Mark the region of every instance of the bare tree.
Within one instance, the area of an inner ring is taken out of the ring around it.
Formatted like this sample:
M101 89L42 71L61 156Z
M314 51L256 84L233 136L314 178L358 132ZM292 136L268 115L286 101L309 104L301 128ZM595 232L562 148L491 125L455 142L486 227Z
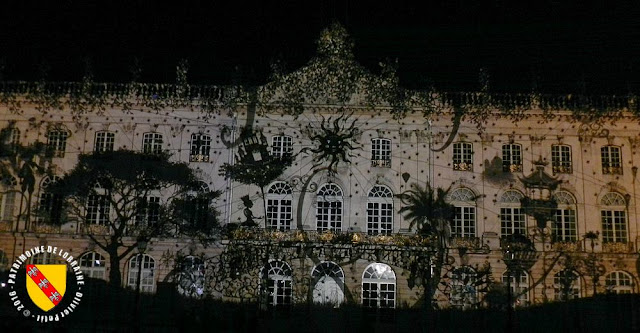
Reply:
M170 155L166 152L151 154L124 150L114 151L80 155L78 164L54 186L54 190L65 198L65 211L80 222L88 237L109 256L110 266L109 280L112 285L121 285L120 261L130 254L140 242L146 242L155 237L168 235L175 236L184 235L205 240L213 236L218 229L217 211L211 207L211 203L221 192L201 190L201 184L188 164L170 161Z

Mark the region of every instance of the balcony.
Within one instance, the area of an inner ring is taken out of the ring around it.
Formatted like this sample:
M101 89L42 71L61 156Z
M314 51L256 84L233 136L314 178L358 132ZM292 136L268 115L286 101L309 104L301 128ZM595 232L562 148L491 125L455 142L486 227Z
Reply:
M567 174L571 174L572 172L572 167L569 163L568 165L554 165L552 166L552 170L554 174L562 173Z
M324 244L333 244L338 245L342 244L359 245L382 245L402 247L422 247L429 248L433 243L433 239L412 234L369 235L365 233L355 232L346 232L328 231L324 232L296 230L279 231L270 229L248 228L240 228L235 230L228 235L230 241L235 241L269 243L279 243L283 245L291 245L303 243Z
M85 234L100 235L109 235L111 230L110 230L109 226L104 225L92 224L84 224L82 228L82 232Z
M190 162L209 162L210 158L208 155L201 154L197 154L195 155L190 155Z
M462 250L466 253L489 253L490 250L488 245L483 245L481 239L478 237L455 237L455 236L451 239L449 248Z
M574 241L561 241L553 243L552 247L554 251L561 252L577 252L582 251L582 242Z
M503 172L515 173L516 172L522 172L522 164L504 164L503 167Z
M473 164L469 162L462 162L460 163L453 163L453 170L460 171L473 171Z
M391 166L391 160L389 159L377 159L371 161L371 166L374 167L390 168Z
M620 166L604 166L603 164L603 174L621 175L623 174L622 167Z
M607 242L602 244L602 252L605 253L634 253L634 248L633 243L629 242Z
M0 232L11 232L13 229L13 223L10 221L0 221Z
M38 233L57 234L61 232L61 226L59 225L54 224L38 223L34 223L29 227L29 231L32 232Z

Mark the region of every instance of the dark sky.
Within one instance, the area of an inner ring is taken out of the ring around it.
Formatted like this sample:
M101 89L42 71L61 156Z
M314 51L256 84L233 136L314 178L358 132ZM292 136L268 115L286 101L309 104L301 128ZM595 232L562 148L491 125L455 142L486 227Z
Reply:
M268 78L270 62L281 59L291 70L303 65L315 54L314 42L320 31L335 20L347 27L356 45L355 52L358 60L373 72L383 59L398 59L401 83L409 87L421 87L431 84L442 90L477 90L479 69L485 67L491 75L491 88L495 91L529 92L534 82L540 91L558 93L626 94L630 91L640 94L640 4L636 1L529 1L536 4L518 4L505 0L450 0L437 3L423 1L419 7L408 1L387 1L383 3L343 1L281 1L239 2L208 0L160 4L155 1L90 1L63 0L59 1L11 1L0 8L0 58L4 80L38 80L45 72L48 80L80 81L89 62L96 81L127 81L131 80L130 69L137 58L142 68L142 82L174 82L175 66L182 57L190 62L189 80L193 83L228 84L234 77L249 83L262 83Z

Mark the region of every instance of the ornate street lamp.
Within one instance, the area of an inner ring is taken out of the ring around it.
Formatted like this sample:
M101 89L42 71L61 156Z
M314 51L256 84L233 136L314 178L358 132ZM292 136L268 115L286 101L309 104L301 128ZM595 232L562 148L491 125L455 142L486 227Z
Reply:
M541 157L538 161L534 162L536 169L533 173L526 177L520 179L527 191L527 196L521 201L522 207L527 215L533 216L536 220L538 229L543 230L546 226L548 221L553 220L557 208L557 204L553 197L553 193L559 185L561 181L547 174L544 169L547 164ZM538 192L536 196L536 191Z
M507 332L513 332L513 298L511 285L512 273L521 271L528 272L538 259L538 254L530 240L524 236L518 234L514 234L504 239L502 243L503 256L503 260L507 268Z

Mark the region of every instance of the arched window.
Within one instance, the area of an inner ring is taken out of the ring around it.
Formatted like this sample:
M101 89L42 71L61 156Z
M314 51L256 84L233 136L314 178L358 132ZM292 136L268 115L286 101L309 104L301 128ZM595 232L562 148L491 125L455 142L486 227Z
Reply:
M317 193L317 207L316 212L317 230L320 231L333 230L340 231L342 228L343 202L343 194L342 190L338 185L330 183L322 186Z
M363 273L362 282L362 303L364 307L375 308L395 308L396 286L396 276L390 266L380 263L373 263L368 266Z
M371 153L372 167L391 167L391 140L382 138L376 138L371 140L371 144L372 148Z
M61 222L63 205L63 199L61 195L56 193L52 193L49 189L53 184L59 180L58 176L48 177L49 176L43 178L40 187L40 194L38 210L38 222L42 222L54 224L58 224Z
M529 301L529 277L527 273L521 270L516 271L512 272L507 271L503 274L502 279L503 284L507 285L509 278L511 279L510 284L511 292L516 305L527 305Z
M276 182L270 186L267 192L267 207L266 228L281 230L288 230L291 228L292 214L292 190L290 186L284 182Z
M459 188L450 193L447 199L455 208L455 215L451 227L451 232L453 237L476 237L476 205L475 201L476 195L470 190L466 188Z
M104 257L100 254L95 252L89 252L82 255L80 259L80 266L83 273L88 277L100 279L105 279L106 267L106 261Z
M451 305L455 307L466 309L476 306L478 304L476 284L477 274L475 270L467 265L454 269L452 273L450 299Z
M314 282L313 297L314 303L325 304L331 304L338 307L344 300L344 272L338 265L332 262L322 262L315 266L312 272L312 277Z
M393 193L387 186L381 185L375 185L368 194L367 211L367 230L368 234L390 234L393 230Z
M520 192L513 190L509 190L504 192L500 200L500 206L501 236L507 236L517 234L526 235L526 217L519 201L525 197Z
M575 272L571 270L564 270L559 272L554 275L554 292L556 300L568 300L575 299L580 297L580 279L579 275Z
M155 260L150 256L146 254L139 254L132 257L129 261L129 267L128 286L134 289L138 289L138 276L140 276L140 291L150 293L154 292L155 286Z
M577 240L576 206L576 200L571 193L564 191L560 191L555 193L553 197L556 201L558 205L555 215L555 223L552 224L552 240L555 242L564 241L569 242L573 242Z
M94 153L110 152L114 150L115 137L115 133L106 131L99 131L101 132L96 132L95 136L94 145Z
M610 192L604 195L601 200L602 210L601 208L602 234L602 239L604 243L615 242L627 242L627 232L626 209L626 201L623 196L618 193Z
M290 306L292 303L292 271L290 266L286 262L280 261L272 261L262 268L262 279L266 280L266 290L267 304L271 306Z
M620 271L615 271L608 274L605 278L605 285L608 292L619 294L628 294L633 293L634 289L634 285L632 276L626 272Z
M187 256L181 261L180 270L177 280L177 289L180 294L191 297L199 297L203 295L205 290L205 264L203 260L199 258L191 256Z

